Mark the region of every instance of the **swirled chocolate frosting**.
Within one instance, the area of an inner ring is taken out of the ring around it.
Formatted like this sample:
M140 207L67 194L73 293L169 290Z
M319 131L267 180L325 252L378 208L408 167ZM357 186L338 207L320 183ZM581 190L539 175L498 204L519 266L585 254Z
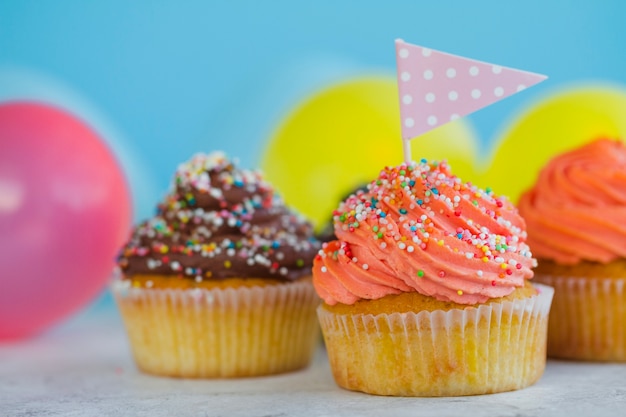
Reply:
M125 278L145 274L184 277L198 281L231 278L271 278L283 280L293 280L311 273L312 261L320 246L314 237L312 226L297 213L289 209L257 171L241 170L220 151L209 154L197 154L177 168L171 190L158 207L156 216L140 224L132 231L130 239L120 253L118 263Z

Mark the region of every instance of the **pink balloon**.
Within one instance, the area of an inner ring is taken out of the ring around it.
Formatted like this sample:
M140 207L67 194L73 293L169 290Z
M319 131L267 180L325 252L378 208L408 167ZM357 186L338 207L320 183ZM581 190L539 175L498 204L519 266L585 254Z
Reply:
M72 115L51 106L22 102L0 104L0 339L15 339L34 334L78 309L94 298L103 289L113 270L117 252L127 237L131 222L131 206L128 186L121 169L110 150L89 127Z

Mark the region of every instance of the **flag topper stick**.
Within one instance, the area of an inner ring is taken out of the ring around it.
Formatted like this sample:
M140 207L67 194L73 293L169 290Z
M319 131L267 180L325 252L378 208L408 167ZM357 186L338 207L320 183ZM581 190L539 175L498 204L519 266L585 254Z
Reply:
M407 164L412 160L411 155L410 140L442 125L455 120L519 92L546 79L545 75L533 73L475 60L407 43L398 38L395 42L396 48L397 78L400 107L404 160Z

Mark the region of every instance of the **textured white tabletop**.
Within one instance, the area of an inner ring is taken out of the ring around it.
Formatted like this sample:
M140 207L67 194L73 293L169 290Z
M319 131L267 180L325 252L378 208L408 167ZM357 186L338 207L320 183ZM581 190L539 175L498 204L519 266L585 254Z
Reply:
M334 384L324 350L321 346L311 367L303 371L279 376L231 380L184 380L149 376L138 372L133 363L120 319L114 311L105 313L81 315L35 339L9 344L0 344L0 416L171 416L359 416L444 416L453 415L476 416L626 416L626 364L596 364L549 361L545 374L537 384L520 391L482 396L447 398L399 398L374 396L342 390Z

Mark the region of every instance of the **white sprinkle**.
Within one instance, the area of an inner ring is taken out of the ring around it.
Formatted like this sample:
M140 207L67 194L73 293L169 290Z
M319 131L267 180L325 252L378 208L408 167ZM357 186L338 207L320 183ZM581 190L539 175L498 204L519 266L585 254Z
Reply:
M265 257L260 254L255 254L254 259L256 262L262 265L268 266L271 265L271 261Z
M220 199L222 196L223 195L221 190L216 188L210 188L212 189L208 190L210 195L214 198L216 199Z
M398 244L399 249L403 250L407 247L406 246L405 244L401 242L401 243Z
M321 269L322 272L325 273L327 272L327 268L324 266L322 266Z
M466 256L467 259L472 259L474 256L475 255L471 252L466 252L465 256Z
M153 281L149 280L147 281L146 281L145 285L147 288L151 288L153 285Z
M414 247L412 246L408 246L407 248L407 252L412 253L414 251Z
M368 264L363 264L362 267L364 270L368 270L369 267Z
M479 270L476 272L479 277L482 277L483 275L483 271L481 270Z

